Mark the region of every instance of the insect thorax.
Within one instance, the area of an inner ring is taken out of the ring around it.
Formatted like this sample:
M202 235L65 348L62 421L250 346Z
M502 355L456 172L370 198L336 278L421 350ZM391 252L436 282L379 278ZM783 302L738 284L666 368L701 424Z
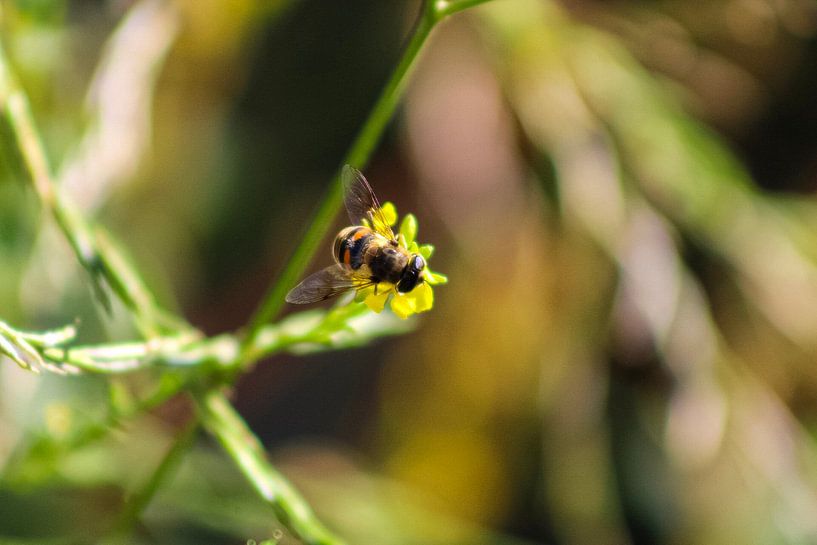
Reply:
M399 281L409 259L409 254L403 248L391 246L387 240L386 244L379 246L373 256L368 262L371 272L371 276L379 281L384 281L396 284Z

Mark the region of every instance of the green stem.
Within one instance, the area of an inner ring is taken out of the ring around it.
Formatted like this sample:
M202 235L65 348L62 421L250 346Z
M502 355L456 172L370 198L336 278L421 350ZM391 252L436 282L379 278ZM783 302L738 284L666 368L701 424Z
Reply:
M408 81L408 77L422 47L440 17L430 6L434 4L427 2L422 10L403 55L357 136L343 159L342 164L349 164L362 169L368 162L376 146L380 140L402 96ZM260 329L277 315L283 305L286 294L303 274L318 246L326 234L342 204L343 194L339 169L312 220L300 243L275 283L271 286L250 322L246 335L244 347L252 345Z
M256 491L273 509L280 522L308 545L344 545L343 541L329 532L317 519L309 505L283 476L272 467L266 458L266 453L259 440L221 392L216 390L211 390L206 392L193 394L199 410L202 424L219 442Z
M247 348L242 358L238 358L242 339L236 335L227 333L205 338L195 335L178 335L153 338L146 342L127 342L65 347L37 344L44 340L56 342L41 333L20 332L0 321L0 340L25 346L31 359L37 359L57 367L72 366L85 372L110 375L130 373L150 367L172 369L200 370L198 377L225 371L232 373L241 372L260 359L300 345L317 345L323 350L340 349L362 343L374 338L399 333L407 328L393 325L383 329L369 327L362 330L350 329L350 323L371 311L362 303L349 303L324 311L307 311L295 314L279 323L266 325L257 333L254 344ZM52 335L66 334L57 329ZM58 336L55 340L64 342Z
M199 426L198 419L194 419L178 433L171 447L162 459L160 463L143 487L130 497L110 537L102 543L117 543L129 541L128 536L131 530L162 484L175 472L185 455L194 445Z

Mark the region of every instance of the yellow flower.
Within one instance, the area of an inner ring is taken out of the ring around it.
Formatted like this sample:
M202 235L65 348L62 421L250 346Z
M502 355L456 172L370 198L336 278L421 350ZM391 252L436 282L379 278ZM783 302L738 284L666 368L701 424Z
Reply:
M377 313L381 312L388 303L393 313L401 319L405 319L414 314L427 311L433 307L434 297L432 286L447 283L447 277L439 273L432 272L428 265L428 261L434 251L434 247L428 244L420 245L415 240L418 228L417 219L411 214L407 214L400 225L398 239L401 245L411 253L421 254L426 262L426 266L422 274L423 282L418 283L414 289L407 293L400 293L394 284L384 282L358 290L356 297L356 301L362 301L372 310ZM386 221L392 226L397 224L398 217L396 209L392 203L388 202L382 206Z
M378 314L382 311L389 296L392 291L392 284L381 283L374 287L365 288L371 292L366 294L365 293L364 303L372 310Z

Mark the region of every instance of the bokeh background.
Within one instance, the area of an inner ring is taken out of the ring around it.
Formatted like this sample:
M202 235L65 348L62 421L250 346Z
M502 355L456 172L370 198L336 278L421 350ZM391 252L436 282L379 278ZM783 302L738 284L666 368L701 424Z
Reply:
M381 198L420 218L420 240L435 244L434 268L449 275L432 312L417 318L415 331L351 351L265 360L238 382L232 397L281 470L301 489L326 524L355 544L806 544L817 542L817 8L813 0L496 0L447 20L427 43L403 104L366 172ZM287 260L393 66L420 7L418 2L287 0L3 0L0 37L29 96L61 184L84 211L122 239L161 300L211 335L241 327ZM125 497L149 476L191 410L184 398L110 426L110 405L132 379L34 376L3 360L0 369L0 543L87 543L101 538L121 511ZM0 319L21 327L44 328L80 320L83 342L133 338L126 319L100 311L81 268L14 168L0 168ZM272 538L294 544L214 442L203 436L144 513L131 543L236 544ZM312 268L329 263L329 237Z

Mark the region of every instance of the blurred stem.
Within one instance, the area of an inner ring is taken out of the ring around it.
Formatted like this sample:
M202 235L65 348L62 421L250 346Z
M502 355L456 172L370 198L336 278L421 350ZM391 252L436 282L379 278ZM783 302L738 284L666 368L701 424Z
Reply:
M107 544L123 543L131 541L129 535L133 527L164 481L170 477L177 469L183 458L193 445L199 428L199 420L195 418L177 434L171 447L167 452L154 472L142 488L130 497L110 537L101 541Z
M317 345L324 349L340 349L348 346L351 321L370 312L365 304L353 303L335 307L327 311L307 311L294 314L289 318L278 323L264 326L256 337L254 344L248 347L243 358L237 359L242 339L236 335L227 333L206 338L190 335L157 337L145 342L132 342L63 347L49 347L33 346L29 349L49 364L73 366L85 372L111 375L131 373L142 369L163 367L169 370L199 370L198 378L225 371L233 374L244 370L259 359L302 345ZM398 333L402 329L394 328L374 333L378 336ZM346 344L343 337L334 336L342 331L347 333ZM360 333L358 339L365 339L364 334ZM304 322L293 327L292 322ZM177 386L182 388L185 384L180 382Z
M370 159L396 109L408 83L409 76L422 48L436 24L449 15L489 0L434 1L428 0L423 3L420 14L402 56L369 115L340 165L349 164L362 170ZM245 348L252 345L261 328L278 314L284 303L286 293L304 273L319 244L326 234L342 204L343 195L339 169L332 181L303 238L275 283L273 283L249 323L244 343Z
M98 298L106 307L110 307L106 292L100 282L100 277L104 278L111 289L132 312L143 334L153 336L178 326L177 320L169 318L156 307L152 294L144 285L136 271L131 267L111 238L100 231L96 233L74 207L60 192L55 183L26 95L17 82L4 51L0 45L0 120L3 124L2 132L9 136L2 143L12 147L12 154L19 159L26 176L31 182L43 205L49 209L80 263L89 273Z
M216 438L259 495L270 504L279 520L299 538L309 545L344 545L343 541L329 532L317 519L308 504L284 477L273 468L267 460L265 450L258 439L222 393L216 389L201 393L194 393L193 395L199 409L202 425Z

